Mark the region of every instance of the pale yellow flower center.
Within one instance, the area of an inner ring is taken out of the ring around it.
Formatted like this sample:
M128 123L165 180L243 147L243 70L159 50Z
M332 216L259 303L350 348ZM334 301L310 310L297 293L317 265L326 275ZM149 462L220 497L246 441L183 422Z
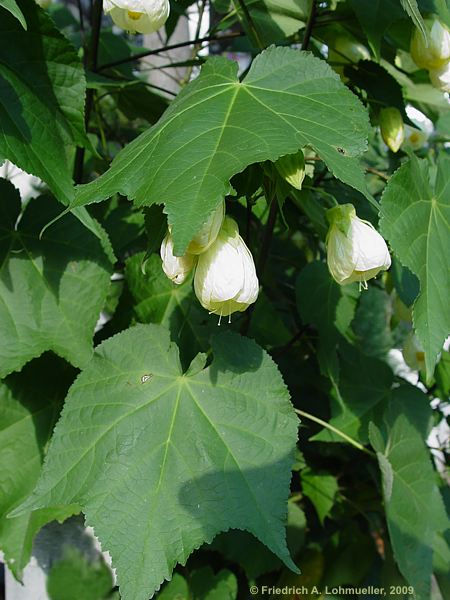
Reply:
M412 133L409 138L411 143L413 143L413 144L419 141L420 139L420 135L417 133Z
M140 19L143 15L143 13L129 10L127 12L129 18L136 21Z

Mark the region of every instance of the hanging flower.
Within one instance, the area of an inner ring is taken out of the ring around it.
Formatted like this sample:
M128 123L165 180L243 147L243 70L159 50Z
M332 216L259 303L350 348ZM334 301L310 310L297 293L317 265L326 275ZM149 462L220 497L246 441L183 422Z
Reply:
M223 200L221 203L209 217L200 230L191 241L186 252L193 254L200 254L206 251L216 239L223 222L225 214L225 203Z
M182 284L186 279L194 267L196 262L196 257L188 253L180 257L174 255L173 250L173 240L171 234L168 232L161 245L160 252L163 270L167 277L175 284Z
M433 69L429 71L429 74L432 85L436 88L444 92L450 92L450 61L442 67L438 69Z
M165 24L170 12L170 5L169 0L103 0L103 5L105 13L110 15L115 24L123 29L132 33L137 33L147 34L152 33L158 30Z
M404 123L400 111L394 107L389 107L387 108L383 108L380 112L380 128L382 137L387 146L392 152L396 153L399 149L404 140Z
M428 35L428 45L425 41L421 32L416 28L411 39L410 53L414 61L419 67L427 69L438 69L444 66L450 59L450 30L436 18L424 20Z
M354 282L359 282L362 288L367 289L367 281L375 276L382 270L387 270L392 263L386 243L382 237L371 224L358 218L354 206L350 204L343 204L328 210L327 215L330 225L327 237L327 260L330 273L338 284L344 285Z
M252 255L240 235L236 222L231 217L225 217L223 224L215 242L203 253L198 258L198 263L194 280L194 288L198 299L205 309L220 316L230 316L233 312L244 311L258 298L259 285Z

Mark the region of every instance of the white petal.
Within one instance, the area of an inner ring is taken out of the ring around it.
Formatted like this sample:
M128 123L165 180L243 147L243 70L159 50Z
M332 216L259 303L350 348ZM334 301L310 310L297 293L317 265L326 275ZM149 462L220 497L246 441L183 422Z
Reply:
M352 220L350 235L352 239L355 259L354 270L362 272L374 269L388 269L391 263L389 252L385 241L381 235L371 226L357 218Z

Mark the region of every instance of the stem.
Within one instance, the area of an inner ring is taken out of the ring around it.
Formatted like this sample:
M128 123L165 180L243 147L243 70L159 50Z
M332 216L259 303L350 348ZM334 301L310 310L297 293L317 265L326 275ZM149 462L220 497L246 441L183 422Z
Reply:
M313 28L315 23L317 13L316 0L312 0L311 7L308 19L306 25L303 39L301 49L303 51L307 50L311 37Z
M341 431L330 424L317 417L306 412L298 409L294 409L296 413L328 429L342 438L359 450L371 456L372 457L377 456L371 451L366 448L361 444Z
M241 32L233 32L226 35L212 35L188 41L161 47L153 50L149 50L126 57L100 66L96 71L101 71L110 68L149 56L187 46L200 44L204 42L223 41L221 40L233 39L239 37L241 37L245 34Z
M241 10L248 27L251 32L252 36L256 46L261 50L265 47L262 41L252 17L250 12L244 0L237 0L237 4L238 4ZM236 11L239 15L239 11L236 6L236 1L232 0Z
M92 28L89 52L87 55L86 66L91 72L95 73L97 69L98 51L102 17L102 0L95 0L92 12ZM85 151L85 147L77 147L75 156L73 178L76 184L82 183L83 177L83 171ZM93 105L94 89L88 89L86 93L85 112L85 129L87 130Z
M269 254L270 247L273 236L278 210L278 203L277 199L274 195L271 200L268 218L265 230L260 252L258 256L257 269L258 276L261 280Z

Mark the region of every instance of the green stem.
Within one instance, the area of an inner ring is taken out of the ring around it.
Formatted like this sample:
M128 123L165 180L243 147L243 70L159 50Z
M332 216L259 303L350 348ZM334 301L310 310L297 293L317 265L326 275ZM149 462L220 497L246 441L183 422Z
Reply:
M336 434L359 450L371 456L371 457L375 457L376 455L361 444L346 434L325 421L307 412L298 409L294 409L296 413L320 425Z
M252 42L261 50L265 48L265 46L259 34L250 12L244 0L237 0L237 3L233 0L233 4L238 15L241 12L244 20L246 21L249 31L251 32ZM236 4L240 5L239 6L240 10L237 8Z

